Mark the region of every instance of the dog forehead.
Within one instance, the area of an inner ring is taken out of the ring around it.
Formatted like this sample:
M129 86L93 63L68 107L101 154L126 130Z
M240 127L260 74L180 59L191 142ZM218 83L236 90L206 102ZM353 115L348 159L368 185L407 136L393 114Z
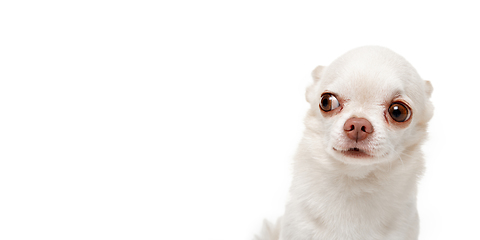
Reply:
M393 95L399 94L403 93L404 83L400 77L390 73L384 69L373 69L370 67L369 69L363 68L357 71L353 70L348 71L334 79L330 83L325 85L325 90L334 92L344 98L348 99L365 101L370 100L385 100Z
M344 98L357 100L365 102L374 100L383 101L395 94L401 94L404 90L404 86L409 83L408 79L411 78L408 64L402 57L387 49L376 47L365 47L351 51L345 54L336 60L329 66L325 70L322 81L320 84L322 91L330 91L339 95Z

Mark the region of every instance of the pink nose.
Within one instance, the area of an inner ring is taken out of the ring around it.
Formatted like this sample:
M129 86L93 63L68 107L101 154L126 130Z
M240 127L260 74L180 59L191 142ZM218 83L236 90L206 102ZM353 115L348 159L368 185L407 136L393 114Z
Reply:
M351 118L346 121L344 125L344 129L346 134L349 138L358 142L363 140L368 137L368 135L372 133L373 131L373 127L370 122L366 119L362 118Z

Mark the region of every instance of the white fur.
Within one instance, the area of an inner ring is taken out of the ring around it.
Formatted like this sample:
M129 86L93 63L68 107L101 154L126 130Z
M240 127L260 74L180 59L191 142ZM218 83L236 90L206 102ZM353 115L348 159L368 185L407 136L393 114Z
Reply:
M433 113L433 107L429 99L432 89L430 82L422 80L414 68L402 57L388 49L380 47L369 46L355 49L343 55L327 67L318 67L312 72L314 83L307 89L306 97L311 106L305 119L306 130L295 157L293 179L290 191L290 198L281 222L275 227L269 226L258 239L305 240L313 239L342 240L409 240L418 238L419 224L416 206L417 182L424 170L424 163L420 146L426 137L426 127ZM353 117L364 118L373 124L374 132L359 145L373 157L360 159L346 156L335 149L348 149L350 142L343 129L346 120ZM412 108L412 115L409 123L398 126L387 119L388 108L392 101L400 99L404 101ZM320 112L319 105L321 94L327 91L343 97L342 109L335 114L328 116ZM276 236L277 228L280 228L280 237Z

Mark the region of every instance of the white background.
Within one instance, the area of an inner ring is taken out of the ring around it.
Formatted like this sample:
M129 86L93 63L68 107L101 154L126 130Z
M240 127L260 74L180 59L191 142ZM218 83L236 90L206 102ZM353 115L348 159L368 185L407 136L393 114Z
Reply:
M0 239L180 239L231 240L250 239L259 231L263 218L274 220L282 214L288 191L292 159L303 130L303 116L307 108L303 91L310 82L310 73L317 64L326 65L351 48L366 45L386 46L406 57L424 78L432 81L435 88L432 99L435 105L435 115L430 126L430 139L424 147L427 161L427 170L420 184L418 203L421 220L420 240L480 239L480 205L479 109L480 46L478 6L472 1L398 1L394 3L385 1L173 1L1 1L0 6Z

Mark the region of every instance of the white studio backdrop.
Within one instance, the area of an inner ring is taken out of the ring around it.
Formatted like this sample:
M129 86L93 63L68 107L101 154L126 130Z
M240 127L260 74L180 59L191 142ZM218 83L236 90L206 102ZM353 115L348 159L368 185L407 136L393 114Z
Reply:
M480 211L478 136L478 98L480 42L478 6L472 1L288 1L101 1L1 1L0 6L0 239L163 239L238 240L251 239L259 230L264 218L274 220L282 214L288 191L292 158L303 131L303 116L307 108L303 91L310 82L310 73L316 65L326 65L348 50L365 45L381 45L398 52L414 65L422 77L434 84L435 115L430 126L430 139L424 147L428 168L420 184L418 199L422 240L457 239L480 239L478 228Z

